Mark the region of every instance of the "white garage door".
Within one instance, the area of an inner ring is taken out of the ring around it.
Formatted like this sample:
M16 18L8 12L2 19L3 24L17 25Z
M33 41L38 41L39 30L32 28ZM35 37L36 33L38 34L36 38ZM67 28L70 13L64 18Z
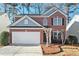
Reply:
M40 44L40 32L12 32L12 43L15 44Z

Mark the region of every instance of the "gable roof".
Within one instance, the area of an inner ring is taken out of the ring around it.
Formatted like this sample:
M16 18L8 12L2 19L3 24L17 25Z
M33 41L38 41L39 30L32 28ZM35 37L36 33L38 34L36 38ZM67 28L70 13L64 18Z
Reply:
M66 13L55 6L53 6L53 7L41 15L45 16L49 16L48 17L52 15L58 11L63 14L63 15L67 17L67 14Z
M52 8L51 8L44 13L40 15L38 14L25 14L28 15L30 17L48 17L52 15L58 11L62 14L67 17L67 15L64 11L59 9L59 8L54 5L53 4ZM19 15L21 17L25 15Z
M68 25L67 24L66 31L68 31L71 26L76 22L79 22L79 15L75 15Z
M26 18L30 20L39 26L43 26L41 25L28 16L26 14L25 16L21 18L9 26L14 26L18 23Z

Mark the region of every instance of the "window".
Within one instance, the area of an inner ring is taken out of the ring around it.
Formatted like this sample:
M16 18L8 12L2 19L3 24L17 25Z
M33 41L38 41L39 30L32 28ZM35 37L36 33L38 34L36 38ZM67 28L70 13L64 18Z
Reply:
M53 21L53 25L57 25L58 20L56 19L58 18L54 18Z
M53 25L58 26L58 25L62 25L62 18L56 17L55 18L51 20L53 20Z
M43 21L43 25L46 26L47 26L47 20L48 22L47 18L44 18Z
M58 18L58 19L57 22L58 20L58 25L62 25L62 18Z
M53 39L57 39L57 32L53 32Z
M24 20L24 24L28 24L28 20L26 20L28 19Z
M53 31L53 39L61 39L61 31Z

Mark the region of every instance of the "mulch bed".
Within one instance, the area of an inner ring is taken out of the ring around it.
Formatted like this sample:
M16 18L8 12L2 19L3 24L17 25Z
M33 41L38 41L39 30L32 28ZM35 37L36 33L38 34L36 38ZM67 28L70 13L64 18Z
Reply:
M3 46L0 46L1 49Z
M61 48L60 45L52 45L54 44L50 45L46 46L47 45L42 44L44 45L41 45L42 50L44 55L53 54L55 54L61 52Z

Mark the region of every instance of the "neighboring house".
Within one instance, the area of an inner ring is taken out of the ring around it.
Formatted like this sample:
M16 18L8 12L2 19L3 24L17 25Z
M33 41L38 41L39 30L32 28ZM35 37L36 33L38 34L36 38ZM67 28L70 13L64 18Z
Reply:
M9 20L8 15L5 13L0 13L0 34L1 36L1 32L5 31L9 31L7 27L10 23Z
M79 42L79 15L75 15L68 25L67 26L66 30L67 32L67 36L72 35L76 36L78 39L78 44Z
M15 18L15 22L9 26L10 34L10 43L13 44L33 44L31 45L35 44L33 45L39 44L37 45L44 43L46 43L47 42L45 34L45 30L46 31L45 29L51 29L52 30L48 31L49 33L47 34L51 36L49 36L50 38L48 40L48 44L49 43L53 44L51 43L57 43L61 42L62 37L62 35L64 40L65 38L66 31L67 19L67 15L62 11L58 8L56 7L54 7L50 9L43 14L41 15L33 15L33 14L22 16L24 15L20 16L16 16ZM61 33L62 31L63 29L63 34Z
M3 31L9 31L7 27L8 26L10 22L9 21L8 15L5 13L0 13L0 33Z

